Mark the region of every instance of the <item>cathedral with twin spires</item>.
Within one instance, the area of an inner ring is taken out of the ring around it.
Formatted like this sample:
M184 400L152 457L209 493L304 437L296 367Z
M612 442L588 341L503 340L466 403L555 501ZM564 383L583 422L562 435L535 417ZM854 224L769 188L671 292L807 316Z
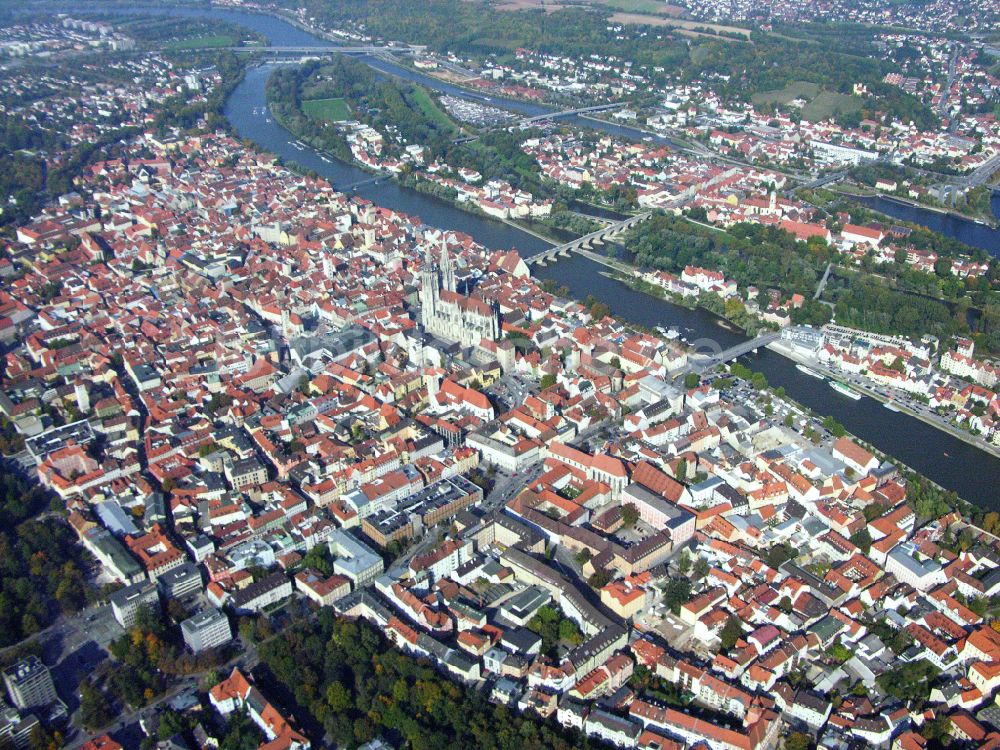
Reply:
M500 335L499 313L496 307L482 300L459 293L456 289L455 273L446 244L442 242L439 259L436 263L431 248L427 247L420 275L421 283L420 296L421 306L420 317L422 326L428 333L446 340L459 342L463 347L477 347L484 338L493 341L498 340Z

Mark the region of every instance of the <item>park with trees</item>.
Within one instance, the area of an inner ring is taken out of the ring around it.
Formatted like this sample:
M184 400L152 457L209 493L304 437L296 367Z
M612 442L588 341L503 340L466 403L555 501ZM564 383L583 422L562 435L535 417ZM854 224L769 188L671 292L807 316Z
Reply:
M325 608L308 620L297 622L280 637L263 644L259 651L262 661L261 680L269 695L284 703L306 726L319 733L327 732L335 745L356 746L381 735L394 745L430 750L460 749L475 747L490 750L513 750L528 747L556 750L596 747L594 742L553 722L543 722L526 715L519 715L504 706L490 704L480 693L469 691L438 673L429 662L411 657L390 646L380 632L362 620L341 619Z

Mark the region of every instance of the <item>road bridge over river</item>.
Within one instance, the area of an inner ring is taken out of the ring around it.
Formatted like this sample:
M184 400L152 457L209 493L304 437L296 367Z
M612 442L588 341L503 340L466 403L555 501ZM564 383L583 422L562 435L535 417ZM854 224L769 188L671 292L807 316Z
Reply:
M502 125L503 129L518 127L526 128L534 124L575 115L599 113L621 108L623 103L611 103L545 113L520 119L512 122L506 122ZM454 143L458 144L471 142L477 140L482 133L490 131L485 129L478 134L456 139ZM503 103L498 101L497 106L503 107ZM486 101L492 102L492 99L485 98Z
M780 333L770 331L755 338L713 354L703 354L695 353L689 354L687 366L681 369L680 374L689 372L702 373L713 368L718 365L732 361L746 354L750 353L779 339ZM710 343L705 340L697 340L689 343L695 350Z

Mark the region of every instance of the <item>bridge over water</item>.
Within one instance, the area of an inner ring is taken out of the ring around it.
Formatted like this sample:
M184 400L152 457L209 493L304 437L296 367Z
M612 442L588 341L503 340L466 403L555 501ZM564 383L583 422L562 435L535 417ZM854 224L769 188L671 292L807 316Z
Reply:
M551 112L523 118L513 122L504 123L500 128L505 129L516 127L527 127L533 124L575 115L590 114L608 111L622 107L623 103L612 103ZM463 137L455 140L455 144L467 143L477 140L483 132L490 132L484 129L480 134ZM502 103L497 106L503 107Z
M768 332L757 337L714 354L689 354L687 367L681 369L678 374L690 372L702 373L713 368L718 365L729 362L780 339L780 333L774 332ZM696 340L690 344L697 349L701 341ZM704 340L705 344L710 343Z
M393 50L394 48L377 45L351 46L342 45L338 46L275 46L241 46L214 48L235 52L254 52L275 55L326 55L338 53L343 54L374 54Z
M612 239L650 217L653 212L645 212L631 217L625 220L613 222L600 229L566 243L556 246L525 259L525 263L529 265L544 265L561 257L568 257L570 253L582 249L590 249L595 244L603 244L604 241Z

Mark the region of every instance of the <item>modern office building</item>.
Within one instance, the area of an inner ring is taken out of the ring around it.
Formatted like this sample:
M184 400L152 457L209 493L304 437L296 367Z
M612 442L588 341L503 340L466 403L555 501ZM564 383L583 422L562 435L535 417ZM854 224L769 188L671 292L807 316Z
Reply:
M11 700L15 707L21 710L29 710L48 706L59 701L49 669L35 656L29 656L15 664L3 672L4 683Z
M166 598L180 598L192 594L200 592L204 586L201 574L198 568L194 563L187 561L181 565L166 572L159 576L157 583L160 590Z
M210 607L182 622L180 626L185 643L195 653L226 644L232 640L232 633L228 616L220 610Z
M135 625L137 615L140 609L147 607L152 608L159 608L159 599L157 585L149 581L141 581L141 582L128 586L113 593L110 598L111 606L116 620L124 628L129 628Z
M292 587L291 580L282 573L275 573L250 585L232 595L228 602L236 613L250 613L257 612L292 595Z

